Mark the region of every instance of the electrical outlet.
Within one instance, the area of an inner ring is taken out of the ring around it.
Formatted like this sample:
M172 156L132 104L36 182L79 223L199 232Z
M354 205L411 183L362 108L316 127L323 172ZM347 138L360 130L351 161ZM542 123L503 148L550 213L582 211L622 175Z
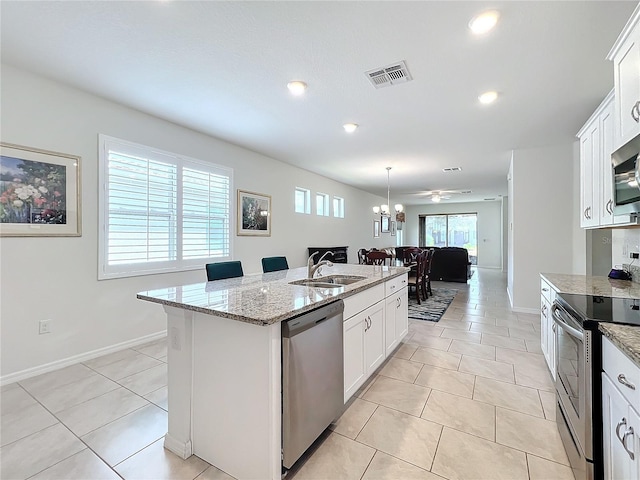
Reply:
M44 320L40 320L39 323L39 334L44 334L51 333L51 324L52 320L50 319L46 319Z
M640 258L640 253L636 252L631 252L630 254L630 258L632 259L636 259Z

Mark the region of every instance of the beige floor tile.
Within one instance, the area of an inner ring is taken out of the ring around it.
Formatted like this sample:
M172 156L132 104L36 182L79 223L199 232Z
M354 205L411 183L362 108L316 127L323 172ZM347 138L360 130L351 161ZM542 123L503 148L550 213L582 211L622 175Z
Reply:
M438 323L438 326L442 328L466 331L470 331L469 330L471 326L471 322L467 322L446 318L443 317Z
M541 343L540 345L540 340L536 339L537 340L525 340L525 343L527 352L532 353L542 354Z
M332 432L294 475L294 480L325 480L329 479L342 480L348 480L361 478L375 453L374 449Z
M94 371L81 364L77 364L20 381L19 383L25 390L35 396L52 389L57 388L96 374Z
M375 382L377 380L378 376L379 375L375 374L369 377L362 386L358 389L354 395L355 397L362 398Z
M194 455L184 460L163 447L164 439L162 438L127 459L115 467L115 470L124 478L128 480L145 480L152 479L156 480L185 479L193 479L206 470L211 465Z
M551 392L555 391L555 387L550 372L546 366L541 367L537 365L531 365L522 364L514 366L515 372L515 378L517 384Z
M383 368L379 371L379 375L389 377L411 383L413 383L418 375L423 365L418 362L391 357L385 364Z
M534 330L532 326L526 328L523 326L522 328L518 327L509 327L510 337L514 338L518 338L526 340L540 340L540 333Z
M478 323L472 323L470 330L472 332L486 333L487 334L508 337L509 335L508 327L501 327L497 326Z
M439 321L448 320L454 320L461 321L464 315L463 313L458 313L451 311L452 312L446 311L445 312Z
M556 393L541 390L537 390L541 399L542 404L545 418L548 420L555 421L556 419Z
M409 328L409 333L422 333L428 335L435 336L439 336L445 328L437 325L437 323L429 321L425 321L410 319Z
M473 399L493 405L515 410L523 413L544 418L543 410L540 398L536 389L525 387L481 377L477 377L473 397Z
M14 480L27 478L73 455L86 448L84 444L66 428L59 423L0 448L0 455L2 459L0 466L0 478Z
M379 405L358 398L356 398L348 407L344 414L333 424L330 427L333 431L354 440Z
M159 365L164 364L159 360L155 359L143 354L136 354L135 356L127 358L102 366L93 368L94 370L111 379L116 381L126 377Z
M210 467L197 477L196 476L196 480L235 480L233 477L220 470L214 466L210 466Z
M574 480L573 470L568 466L562 465L533 455L527 454L528 465L529 467L530 480Z
M420 362L424 364L455 370L457 370L462 355L455 353L451 353L440 350L424 347L419 347L412 357L412 361Z
M398 349L394 352L393 356L396 358L406 359L406 360L410 359L414 352L417 350L418 346L409 344L401 344Z
M470 398L472 397L475 376L473 375L447 369L432 366L424 367L415 382L416 384L426 386L438 390Z
M530 323L526 322L519 321L515 315L506 317L503 315L497 315L496 322L496 326L512 327L521 328L526 328L530 327Z
M518 351L513 349L500 347L496 347L496 357L497 361L508 363L515 365L534 365L542 367L546 366L545 360L542 354L523 351Z
M496 321L495 317L482 314L482 315L467 314L463 316L463 321L471 322L473 327L474 323L476 325L480 325L495 326Z
M410 343L415 345L437 349L447 351L450 345L452 340L447 338L438 337L427 335L418 332L413 334L411 338Z
M371 402L401 411L412 415L419 416L423 409L431 390L422 386L393 379L382 376L379 376L375 382L362 398L367 401Z
M497 335L485 334L483 332L481 344L490 345L497 347L509 348L512 349L526 351L526 347L525 342L523 339L507 337Z
M480 333L461 330L453 329L446 328L440 337L446 338L450 338L460 340L471 343L480 343L481 337Z
M139 395L143 396L162 387L167 385L167 364L162 364L121 379L117 383Z
M441 478L425 470L410 464L380 451L377 451L373 459L369 465L361 480L442 480Z
M149 404L146 400L122 387L118 389L107 393L83 403L57 413L57 417L72 431L80 437L111 422L145 406Z
M105 355L100 356L84 362L83 363L90 368L94 369L106 366L106 365L117 362L122 360L129 359L135 357L140 354L132 349L126 348L128 349L121 350Z
M69 384L43 392L38 393L37 398L46 408L55 413L67 409L108 392L120 388L118 384L100 375L93 375Z
M442 428L441 426L423 419L414 417L410 415L383 407L379 407L356 439L358 441L407 462L427 470L430 470Z
M515 383L514 372L513 365L496 361L463 355L459 368L459 371L506 382Z
M44 470L29 480L119 480L122 478L109 467L89 449L85 449Z
M528 480L526 457L523 452L509 448L481 438L445 427L442 434L433 466L431 471L445 478L450 479L498 480Z
M144 398L160 407L161 408L166 411L168 410L168 389L166 386L159 389L144 396Z
M9 414L14 414L18 413L23 409L30 405L37 403L35 399L21 387L17 384L11 384L16 386L5 390L0 393L0 412L2 416Z
M483 358L491 360L495 360L495 347L487 345L483 345L478 343L470 343L459 340L454 340L449 348L449 352L475 357Z
M167 412L154 405L148 405L98 429L82 437L83 441L106 462L112 467L164 436L167 432Z
M443 425L474 435L493 441L495 438L495 406L451 394L434 390L430 395L421 417L436 423Z
M58 423L57 419L43 407L38 403L33 403L19 410L1 415L0 430L0 446L4 446L11 443L40 431L48 427Z
M157 359L167 356L167 341L166 336L165 338L146 344L132 348L139 352Z
M567 457L555 422L498 407L496 414L496 442L565 465L569 465Z
M3 393L12 389L14 389L20 387L20 386L17 382L13 382L5 385L2 385L0 388L0 393Z

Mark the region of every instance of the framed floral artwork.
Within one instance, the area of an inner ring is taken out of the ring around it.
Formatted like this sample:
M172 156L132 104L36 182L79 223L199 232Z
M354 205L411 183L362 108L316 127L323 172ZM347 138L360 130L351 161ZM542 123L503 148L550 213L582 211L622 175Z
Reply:
M396 236L396 222L392 221L390 224L390 230L391 236Z
M81 236L80 173L81 158L77 156L6 143L0 143L0 236Z
M379 237L380 235L380 223L378 220L374 220L373 225L373 236L375 237Z
M381 216L381 232L386 233L390 232L390 218L387 216L382 215L384 216Z
M271 196L248 191L238 190L237 217L237 234L240 236L271 236Z

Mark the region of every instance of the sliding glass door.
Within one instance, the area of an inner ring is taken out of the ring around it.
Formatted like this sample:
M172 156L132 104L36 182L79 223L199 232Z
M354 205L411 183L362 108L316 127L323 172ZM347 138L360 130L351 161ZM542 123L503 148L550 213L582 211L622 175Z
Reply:
M466 248L469 253L469 258L473 265L477 264L477 213L470 213L468 214L450 214L428 215L420 215L419 230L419 234L420 246L434 246L441 247L452 246Z

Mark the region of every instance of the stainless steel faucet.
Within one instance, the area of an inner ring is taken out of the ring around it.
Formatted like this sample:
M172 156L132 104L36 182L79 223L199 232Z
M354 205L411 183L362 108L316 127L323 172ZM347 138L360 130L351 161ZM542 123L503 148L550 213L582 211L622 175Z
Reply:
M327 260L323 260L326 255L330 254L334 255L332 251L328 251L323 254L316 265L314 266L313 257L320 252L316 251L309 256L308 263L308 279L312 279L317 271L323 266L326 265L332 268L333 263Z

